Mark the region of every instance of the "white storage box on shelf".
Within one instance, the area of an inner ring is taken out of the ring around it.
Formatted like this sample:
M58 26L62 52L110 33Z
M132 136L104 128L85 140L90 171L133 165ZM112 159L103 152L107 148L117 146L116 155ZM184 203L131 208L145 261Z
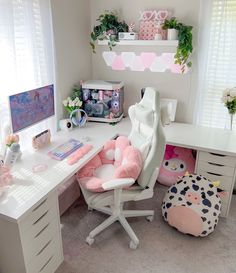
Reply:
M82 92L83 108L88 115L88 120L91 121L107 122L111 123L114 122L118 122L122 119L123 115L124 93L124 82L104 81L90 80L82 83Z

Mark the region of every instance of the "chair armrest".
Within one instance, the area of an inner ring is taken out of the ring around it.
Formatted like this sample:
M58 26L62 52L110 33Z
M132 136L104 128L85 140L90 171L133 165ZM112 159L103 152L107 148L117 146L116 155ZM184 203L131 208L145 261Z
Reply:
M132 178L118 178L120 179L116 179L110 180L102 184L102 188L105 190L112 190L125 187L128 187L135 183L135 180Z

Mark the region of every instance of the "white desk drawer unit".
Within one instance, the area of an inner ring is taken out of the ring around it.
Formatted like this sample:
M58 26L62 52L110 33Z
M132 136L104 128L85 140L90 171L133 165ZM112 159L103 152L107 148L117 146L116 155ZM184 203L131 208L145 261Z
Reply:
M63 260L63 255L60 229L58 199L56 190L46 196L32 207L19 222L15 223L9 222L4 230L15 230L11 237L12 241L8 243L6 239L4 243L4 236L0 238L6 246L5 250L10 253L14 248L15 252L15 257L13 253L13 259L19 262L8 264L0 263L0 273L51 273L55 272L57 268Z
M196 173L200 174L204 176L212 181L220 181L220 189L227 191L227 195L222 198L222 202L221 217L227 217L229 210L231 199L233 189L235 180L235 176L236 158L234 157L228 156L221 154L211 153L199 151L198 154L196 169Z
M60 261L62 258L62 251L60 233L60 226L58 221L59 217L57 194L54 193L47 196L33 207L26 217L20 222L19 227L21 235L22 246L25 263L26 271L28 273L39 273L54 272L58 264L56 261ZM52 270L53 264L57 265L54 269L54 271Z

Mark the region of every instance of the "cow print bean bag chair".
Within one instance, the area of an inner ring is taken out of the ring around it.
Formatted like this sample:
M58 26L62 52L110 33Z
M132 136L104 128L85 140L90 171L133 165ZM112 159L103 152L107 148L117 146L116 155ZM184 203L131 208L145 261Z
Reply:
M174 227L182 233L203 237L208 235L213 232L218 222L221 208L221 200L220 195L223 195L223 191L217 189L211 181L200 175L189 174L191 175L186 175L179 179L177 183L170 187L163 201L162 208L162 214L165 220L170 225Z

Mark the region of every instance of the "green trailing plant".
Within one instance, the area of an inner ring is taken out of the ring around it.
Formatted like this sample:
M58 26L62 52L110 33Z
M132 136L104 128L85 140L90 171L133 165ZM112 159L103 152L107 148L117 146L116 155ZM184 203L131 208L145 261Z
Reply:
M98 19L97 18L97 22L99 22L99 25L94 26L93 30L91 33L91 40L90 44L94 53L96 53L95 48L95 42L98 40L102 40L106 39L108 40L108 44L110 51L115 46L117 41L118 32L127 32L128 30L128 25L123 21L119 21L117 13L112 11L105 11L105 13L100 15Z
M182 70L183 74L185 70L185 65L187 65L187 67L191 67L192 63L189 59L191 54L193 50L192 39L192 31L193 27L191 26L186 25L177 21L178 20L174 17L173 17L169 20L165 20L164 24L163 25L163 29L174 29L178 30L178 38L179 42L175 56L175 63L180 65Z

